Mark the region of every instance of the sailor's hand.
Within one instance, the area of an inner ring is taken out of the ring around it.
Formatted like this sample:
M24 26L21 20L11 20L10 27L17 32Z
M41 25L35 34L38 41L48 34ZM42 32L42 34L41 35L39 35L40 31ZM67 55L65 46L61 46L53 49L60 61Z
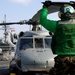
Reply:
M46 2L41 2L43 3L43 7L44 7L48 8L51 4L51 1L44 1Z

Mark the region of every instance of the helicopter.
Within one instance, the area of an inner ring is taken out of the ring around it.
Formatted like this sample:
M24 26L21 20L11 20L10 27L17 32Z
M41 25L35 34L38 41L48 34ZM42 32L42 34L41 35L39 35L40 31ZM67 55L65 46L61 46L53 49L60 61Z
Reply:
M40 72L42 75L44 72L49 73L50 69L54 66L54 57L57 56L53 54L51 50L51 41L53 33L52 35L51 33L47 31L43 31L39 26L40 23L39 20L41 9L31 18L31 19L27 21L27 20L20 21L18 22L4 23L0 23L0 25L6 25L21 24L19 25L26 24L31 25L33 26L31 31L29 31L21 32L19 37L16 43L16 49L14 57L10 62L10 66L9 69L10 75L13 73L18 74L20 72L25 72L23 73L30 72ZM50 7L47 9L51 10L49 12L50 14L55 12L58 11L61 5L67 3L67 4L71 4L71 5L75 4L75 2L71 1L72 2L52 2Z
M4 31L3 35L4 33L3 42L7 44L7 43L14 47L17 39L18 38L16 32L15 34L15 29L13 28L11 28L7 25L3 25L1 29L0 27L0 30L4 30ZM6 15L4 15L4 19L3 23L6 23Z
M0 30L4 31L2 32L2 36L0 36L0 47L2 51L0 54L0 58L1 56L2 58L1 57L0 60L7 60L12 59L13 55L12 56L14 49L15 51L15 45L17 41L18 36L17 35L15 32L15 29L14 28L10 28L10 26L6 25L2 25L0 28ZM4 15L4 19L3 23L7 22L6 21L6 15Z

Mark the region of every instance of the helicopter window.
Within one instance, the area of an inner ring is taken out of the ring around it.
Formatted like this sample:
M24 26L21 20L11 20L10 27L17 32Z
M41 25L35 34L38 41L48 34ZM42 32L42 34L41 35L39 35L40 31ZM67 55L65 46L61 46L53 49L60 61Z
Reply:
M35 38L35 48L43 48L43 39L41 38Z
M28 48L33 48L33 39L29 38L27 39L26 37L25 39L21 39L20 42L20 50L24 50Z
M51 46L51 38L45 38L45 48L50 48Z

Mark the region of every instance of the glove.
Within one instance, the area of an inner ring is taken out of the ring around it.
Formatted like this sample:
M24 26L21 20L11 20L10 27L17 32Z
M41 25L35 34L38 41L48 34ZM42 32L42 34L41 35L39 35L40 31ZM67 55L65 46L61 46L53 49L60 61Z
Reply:
M43 7L44 7L48 8L51 4L51 1L44 1L46 2L41 2L43 3Z

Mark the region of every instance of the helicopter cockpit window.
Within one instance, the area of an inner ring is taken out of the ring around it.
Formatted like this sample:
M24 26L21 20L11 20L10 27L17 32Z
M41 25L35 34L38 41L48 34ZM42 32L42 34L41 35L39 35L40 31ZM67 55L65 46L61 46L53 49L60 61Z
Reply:
M33 39L31 38L23 38L25 39L21 39L20 42L20 50L24 50L29 48L33 48Z
M45 48L50 48L51 46L51 38L45 38Z
M43 48L43 39L41 38L35 38L35 48Z

